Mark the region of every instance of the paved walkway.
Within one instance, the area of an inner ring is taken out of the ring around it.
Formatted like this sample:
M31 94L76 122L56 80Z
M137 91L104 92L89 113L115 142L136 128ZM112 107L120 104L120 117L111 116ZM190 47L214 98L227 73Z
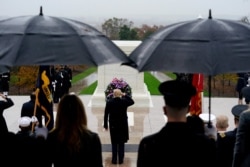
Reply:
M164 103L162 96L151 96L152 100L153 106L149 108L136 108L130 107L128 111L129 113L130 135L130 139L126 146L125 160L123 164L119 166L126 167L136 167L137 150L138 144L141 138L145 136L153 133L158 131L164 126L165 122L165 118L163 115L162 107ZM98 133L101 139L103 146L103 157L104 167L110 167L117 166L111 164L110 140L109 133L102 130L103 114L104 108L94 108L88 105L91 99L91 95L81 95L80 97L85 105L86 110L88 118L88 125L90 129ZM233 121L233 117L231 113L231 108L238 102L237 98L211 98L211 110L214 115L224 114L228 116L230 125L228 130L234 129ZM18 130L18 126L17 121L20 115L21 106L25 101L29 100L29 96L9 96L14 100L15 105L3 112L5 117L10 131L16 132ZM204 112L208 112L208 99L204 97L203 104ZM56 112L54 112L54 113L56 117Z

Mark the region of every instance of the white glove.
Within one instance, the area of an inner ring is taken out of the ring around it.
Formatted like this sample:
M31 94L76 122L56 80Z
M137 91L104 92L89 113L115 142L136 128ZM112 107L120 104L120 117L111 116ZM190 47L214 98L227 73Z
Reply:
M205 135L209 137L209 138L213 138L213 139L217 140L217 130L215 126L211 124L210 127L207 123L204 127L205 129Z
M38 120L36 116L32 116L31 118L31 122L34 123L38 122Z
M43 138L47 139L48 133L48 129L45 127L36 127L35 130L35 136L38 137L45 137Z

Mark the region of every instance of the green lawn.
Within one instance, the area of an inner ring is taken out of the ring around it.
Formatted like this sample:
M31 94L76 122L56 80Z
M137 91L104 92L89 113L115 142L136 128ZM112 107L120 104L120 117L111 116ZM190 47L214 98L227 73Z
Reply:
M71 83L72 81L72 85L73 84L84 78L93 73L97 71L97 68L96 67L92 67L85 70L85 71L77 75L76 75L73 77Z
M160 92L158 91L158 87L160 83L160 81L158 80L152 75L148 72L145 72L144 74L144 78L145 84L146 84L151 95L160 95ZM78 75L73 77L72 82L73 83L74 83L91 74L91 73L96 71L96 68L91 68ZM84 89L80 91L80 94L93 94L95 90L97 85L97 81L95 82L89 86L84 88Z

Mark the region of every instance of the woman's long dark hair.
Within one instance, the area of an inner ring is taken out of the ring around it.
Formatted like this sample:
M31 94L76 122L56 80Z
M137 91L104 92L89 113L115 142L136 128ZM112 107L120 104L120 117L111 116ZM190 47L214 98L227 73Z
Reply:
M86 133L88 129L87 126L87 118L84 106L80 98L77 96L73 94L68 94L63 96L58 105L55 127L55 129L53 130L57 131L58 136L57 137L58 141L61 143L65 144L71 152L78 152L80 149L82 143L81 142L81 136L85 133Z

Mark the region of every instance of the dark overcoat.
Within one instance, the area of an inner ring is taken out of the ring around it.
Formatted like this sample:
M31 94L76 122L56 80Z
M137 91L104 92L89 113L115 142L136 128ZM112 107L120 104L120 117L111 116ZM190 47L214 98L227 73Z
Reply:
M21 110L21 117L26 116L30 117L34 116L35 105L35 101L31 100L28 101L23 103ZM35 115L37 118L40 126L44 125L42 123L42 116L45 115L43 111L42 112L41 108L37 107L36 111L36 115Z
M239 121L239 124L237 129L235 145L234 150L233 167L249 167L250 165L250 125L250 111L248 110L241 113Z
M237 129L235 128L234 130L220 133L218 133L216 144L217 144L217 166L222 167L220 166L227 167L232 167L233 156L234 148L235 144L236 136Z
M195 167L211 167L216 165L216 144L214 139L209 138L203 134L198 134L194 132L190 129L188 124L183 122L172 122L166 124L160 131L148 136L144 137L141 141L139 145L138 155L137 162L137 167L157 167L161 166L176 167L182 167L186 166Z
M111 139L111 143L126 143L129 139L129 132L128 123L127 108L135 103L134 102L134 101L130 96L126 95L120 98L121 97L118 97L112 98L106 102L104 117L104 128L107 129L108 127L108 121L109 123L109 127Z

